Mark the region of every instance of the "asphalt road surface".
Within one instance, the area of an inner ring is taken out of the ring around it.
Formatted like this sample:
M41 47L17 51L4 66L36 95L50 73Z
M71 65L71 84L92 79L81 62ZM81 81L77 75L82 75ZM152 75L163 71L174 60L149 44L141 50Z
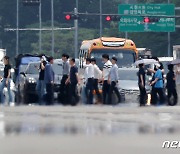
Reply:
M110 106L80 106L72 107L54 106L50 107L32 106L6 107L0 107L0 154L121 154L176 154L180 154L180 148L168 149L167 148L163 149L162 146L163 142L168 140L173 141L175 140L180 141L180 106L172 107L139 107L135 104L130 105Z

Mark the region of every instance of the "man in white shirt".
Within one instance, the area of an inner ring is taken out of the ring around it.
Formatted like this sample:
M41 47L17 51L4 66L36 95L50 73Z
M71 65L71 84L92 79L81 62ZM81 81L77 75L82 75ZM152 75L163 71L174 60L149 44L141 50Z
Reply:
M86 75L86 80L87 78L86 85L86 92L87 100L87 104L93 104L93 90L94 76L94 67L91 63L91 59L89 58L87 58L86 61L86 71L85 69Z
M110 60L109 59L109 55L105 54L103 54L102 57L104 63L103 70L102 75L103 73L102 81L103 79L103 104L109 104L105 102L107 101L106 100L109 93L110 83L109 85L108 81L110 70L112 66L112 64Z
M98 84L99 79L102 78L102 72L96 64L96 59L94 58L92 59L91 60L92 65L93 63L94 69L94 82L93 86L95 91L98 98L97 104L98 102L99 104L102 100L101 95L99 91Z
M108 99L108 103L111 104L116 104L112 102L112 95L113 91L114 91L118 98L118 103L120 103L121 99L121 98L118 88L116 87L116 83L117 84L119 79L118 72L118 67L116 63L117 62L117 58L116 57L112 57L112 61L110 62L112 62L112 66L110 72L108 82L109 80L110 86L109 95Z

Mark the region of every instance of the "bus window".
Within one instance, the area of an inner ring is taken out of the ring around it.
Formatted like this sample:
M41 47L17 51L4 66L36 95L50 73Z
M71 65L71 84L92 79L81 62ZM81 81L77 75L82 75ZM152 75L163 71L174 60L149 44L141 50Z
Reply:
M136 56L133 50L117 49L93 49L90 56L94 58L96 58L97 64L101 69L103 66L102 59L102 55L104 54L108 54L111 60L112 57L116 57L118 59L117 63L118 67L132 67L135 61L136 57Z

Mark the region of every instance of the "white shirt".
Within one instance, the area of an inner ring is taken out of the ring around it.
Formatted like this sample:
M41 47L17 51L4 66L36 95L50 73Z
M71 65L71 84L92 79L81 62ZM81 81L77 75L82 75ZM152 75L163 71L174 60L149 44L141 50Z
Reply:
M118 68L117 64L115 64L111 67L110 74L110 80L113 81L118 81L119 77L118 76Z
M104 64L103 69L103 76L104 80L108 80L109 75L111 67L112 67L112 64L110 60L109 60Z
M92 65L94 66L94 78L96 79L100 79L102 76L102 72L96 64Z
M85 73L86 75L85 74L86 78L85 76L86 79L93 78L94 78L94 67L91 63L86 65Z

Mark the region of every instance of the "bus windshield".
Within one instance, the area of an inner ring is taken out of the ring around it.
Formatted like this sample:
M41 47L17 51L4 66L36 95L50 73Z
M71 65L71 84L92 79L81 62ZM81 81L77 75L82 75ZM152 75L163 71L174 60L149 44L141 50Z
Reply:
M112 57L116 57L118 59L117 63L118 67L130 67L134 64L135 60L135 52L133 50L117 49L93 49L91 53L91 57L94 58L96 58L97 64L102 70L103 65L102 60L102 55L104 54L108 54L111 60Z

